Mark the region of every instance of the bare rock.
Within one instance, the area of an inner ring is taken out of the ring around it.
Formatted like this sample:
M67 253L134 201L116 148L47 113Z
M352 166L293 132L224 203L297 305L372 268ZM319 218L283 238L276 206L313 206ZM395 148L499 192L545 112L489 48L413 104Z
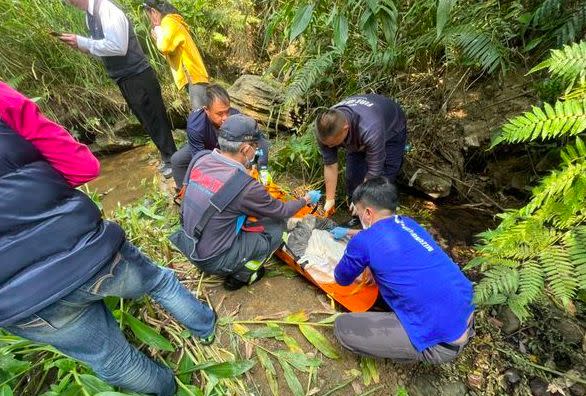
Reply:
M530 380L529 384L532 396L549 396L549 392L547 391L548 385L546 382L539 378L534 378Z
M422 396L439 395L439 390L435 386L433 382L434 377L427 375L423 375L414 379L407 387L408 392L409 396Z
M293 129L296 125L295 114L291 108L284 108L283 104L284 100L284 87L278 82L272 79L253 75L242 75L228 90L231 100L233 106L243 113L253 118L265 126L272 126L281 129Z
M100 135L96 138L95 142L90 145L90 149L93 153L98 154L111 154L120 152L128 150L134 147L133 141L114 136Z
M501 330L504 334L508 335L514 333L520 328L521 322L509 308L505 306L500 311L498 315L498 319L502 324Z
M402 169L404 176L408 185L422 192L435 199L445 197L450 194L453 185L451 178L445 175L452 173L447 163L440 164L432 166L438 170L434 172L434 170L427 167L419 167L416 162L411 161L406 157Z
M459 382L452 382L445 384L440 387L440 394L443 396L462 396L466 395L467 391L467 387L464 383L457 381Z
M570 387L570 392L572 396L585 396L586 394L586 388L584 385L577 383Z
M561 320L553 322L553 326L559 331L560 335L565 342L569 344L576 345L580 345L586 335L584 330L579 324L572 320L568 318L562 318Z
M521 378L517 370L513 368L509 368L511 369L506 370L503 375L509 384L516 385L521 379Z

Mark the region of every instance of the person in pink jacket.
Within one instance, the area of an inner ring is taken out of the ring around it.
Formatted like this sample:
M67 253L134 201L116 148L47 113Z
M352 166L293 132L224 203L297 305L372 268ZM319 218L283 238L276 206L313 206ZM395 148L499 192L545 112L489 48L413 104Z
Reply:
M163 396L172 396L176 391L173 373L169 368L154 362L129 343L103 301L106 296L133 298L149 295L181 322L205 345L214 341L216 316L211 308L194 297L179 281L173 271L156 265L127 240L122 229L116 223L103 220L99 210L89 197L75 187L96 178L100 171L100 164L86 146L75 141L65 129L43 115L36 104L4 83L0 82L0 261L0 327L16 335L38 342L50 344L65 354L88 364L99 377L114 385L134 391Z

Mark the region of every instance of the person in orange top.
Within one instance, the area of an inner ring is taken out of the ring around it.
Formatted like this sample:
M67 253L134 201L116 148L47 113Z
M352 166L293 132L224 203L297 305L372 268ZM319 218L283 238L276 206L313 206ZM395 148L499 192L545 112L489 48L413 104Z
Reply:
M205 88L209 81L209 76L200 53L190 34L188 25L174 6L163 0L147 0L143 5L149 17L152 27L152 34L158 49L165 57L169 63L176 86L180 91L187 85L188 87L192 110L196 110L203 107L205 99Z

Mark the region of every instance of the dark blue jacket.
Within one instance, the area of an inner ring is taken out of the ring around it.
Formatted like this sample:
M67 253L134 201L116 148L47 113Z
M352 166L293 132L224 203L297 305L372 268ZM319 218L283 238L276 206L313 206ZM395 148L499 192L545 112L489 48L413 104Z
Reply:
M187 136L192 156L198 152L204 150L213 150L220 147L218 145L217 130L209 120L204 109L198 109L190 113L187 123ZM259 148L261 148L263 152L258 161L259 166L264 166L268 165L268 146L267 142L264 138L259 141ZM229 115L240 114L240 112L234 108L230 108Z
M0 119L0 327L10 325L44 308L77 288L87 281L106 264L111 261L124 240L124 233L117 224L102 221L100 210L85 194L69 185L63 176L54 169L34 146Z
M384 164L386 156L385 145L389 142L396 142L396 144L404 146L406 133L406 117L400 106L394 101L384 96L376 94L368 94L357 96L352 96L333 106L344 113L350 125L348 136L340 146L345 148L347 153L360 152L365 152L368 169L367 178L379 176L383 173ZM338 162L338 147L330 148L317 141L326 166Z

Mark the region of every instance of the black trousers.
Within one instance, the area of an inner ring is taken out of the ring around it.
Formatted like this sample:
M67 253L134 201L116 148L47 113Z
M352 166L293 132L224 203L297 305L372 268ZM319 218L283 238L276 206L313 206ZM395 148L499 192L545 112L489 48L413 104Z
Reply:
M122 94L134 115L138 118L142 126L147 132L160 152L162 159L165 163L170 163L171 157L177 150L171 131L171 126L162 97L161 88L156 75L151 67L137 75L126 78L117 82Z

